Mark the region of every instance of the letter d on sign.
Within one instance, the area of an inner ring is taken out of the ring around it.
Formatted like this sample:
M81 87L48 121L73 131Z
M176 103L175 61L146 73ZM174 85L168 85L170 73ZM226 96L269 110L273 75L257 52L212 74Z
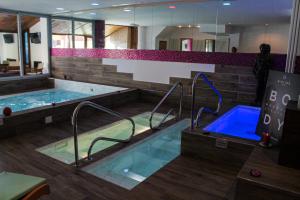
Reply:
M269 125L271 121L271 116L269 114L265 114L264 121L264 122L265 125Z

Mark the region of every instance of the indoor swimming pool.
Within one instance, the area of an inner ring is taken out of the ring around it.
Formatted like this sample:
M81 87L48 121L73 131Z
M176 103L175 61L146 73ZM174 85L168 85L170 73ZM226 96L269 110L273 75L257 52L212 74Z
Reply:
M85 170L84 171L97 177L113 183L126 189L131 190L146 179L180 155L181 147L181 132L190 125L190 119L185 119L169 127L161 130L154 135L147 138L137 143L102 160L96 162L82 169Z
M99 95L125 90L126 88L115 87L111 86L90 84L88 83L84 83L72 81L53 79L54 83L54 88L50 89L28 92L0 97L0 114L5 107L10 107L13 112L19 112L41 107L54 105L69 101L78 100L94 96Z
M126 139L130 136L131 132L131 123L127 120L121 120L111 124L84 133L79 135L78 138L79 158L82 159L87 157L88 148L93 140L98 137L102 136L117 139ZM74 137L70 137L48 145L36 150L41 153L67 164L71 164L75 162L74 153ZM149 124L150 112L146 112L135 116L131 118L135 121L135 135L142 133L150 129ZM104 141L100 141L95 144L93 149L92 154L99 152L103 150L116 144L116 142ZM155 126L163 119L165 115L157 113L154 115L153 122ZM169 116L166 121L170 120L174 118L174 116Z
M256 134L256 129L259 119L261 108L255 107L238 105L227 112L215 121L210 124L203 129L205 131L213 133L221 134L234 137L251 140L258 141L262 138L260 136Z

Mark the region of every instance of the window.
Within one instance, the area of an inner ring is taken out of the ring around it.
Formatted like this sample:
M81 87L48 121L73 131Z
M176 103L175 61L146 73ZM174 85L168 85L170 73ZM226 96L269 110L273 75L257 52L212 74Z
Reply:
M92 32L92 23L90 22L75 21L74 23L75 41L75 48L91 48L93 47Z
M93 25L91 22L81 21L74 21L74 45L73 42L73 30L72 21L70 20L53 19L52 22L52 47L55 48L93 48Z
M55 48L71 48L73 47L72 36L72 21L68 20L64 20L54 19L52 21L52 47Z

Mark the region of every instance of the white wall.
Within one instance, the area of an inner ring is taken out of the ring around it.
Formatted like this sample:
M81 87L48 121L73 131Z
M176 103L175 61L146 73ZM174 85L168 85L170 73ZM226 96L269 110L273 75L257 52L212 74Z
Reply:
M41 61L43 64L43 73L48 73L49 62L48 57L48 40L47 23L47 19L45 18L40 18L40 22L39 22L30 28L30 33L41 32L41 43L39 44L30 43L31 63L32 67L34 62L35 61Z
M9 33L0 33L0 62L3 63L3 61L7 59L7 58L19 60L18 55L19 55L18 42L18 37L16 33L12 34L14 35L14 43L9 44L5 43L3 36L3 34L11 34Z
M231 52L232 47L234 47L238 48L240 44L239 45L240 41L240 33L236 33L232 34L229 34L230 41L230 45L229 48Z
M259 47L261 43L267 43L271 45L272 49L272 53L279 53L286 54L287 52L288 45L289 29L290 25L288 24L278 24L280 25L258 26L254 26L241 28L240 35L240 41L239 52L251 53L255 53L259 52Z
M155 50L156 49L158 45L156 41L156 37L165 29L165 26L152 26L148 27L145 27L145 39L146 43L145 45L145 49L151 50Z
M155 61L132 60L114 59L103 59L103 64L113 65L117 65L117 71L120 72L133 73L133 79L137 81L141 81L158 83L169 84L170 77L191 78L191 71L215 72L215 65L208 64L186 63L173 62Z
M145 37L147 37L146 32L146 27L139 26L138 29L138 45L137 43L138 47L136 48L141 49L146 49L147 38Z

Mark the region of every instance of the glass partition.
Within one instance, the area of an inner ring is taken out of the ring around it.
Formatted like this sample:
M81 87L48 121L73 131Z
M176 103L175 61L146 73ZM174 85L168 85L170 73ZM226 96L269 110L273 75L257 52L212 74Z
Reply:
M19 48L17 20L17 16L15 14L5 13L1 13L0 11L0 78L5 77L19 76L20 74L20 69Z

